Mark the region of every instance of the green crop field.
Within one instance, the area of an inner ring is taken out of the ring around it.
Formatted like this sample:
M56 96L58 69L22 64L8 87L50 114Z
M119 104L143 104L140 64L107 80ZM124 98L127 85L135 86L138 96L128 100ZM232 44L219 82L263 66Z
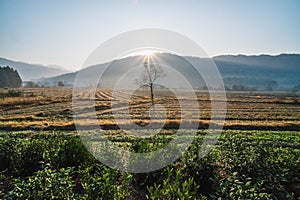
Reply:
M99 161L85 148L75 127L72 108L72 90L65 88L42 88L38 89L20 89L20 95L10 96L1 91L0 104L0 199L155 199L300 199L300 98L292 94L237 93L232 92L227 94L227 114L223 130L217 143L206 156L202 156L202 146L204 139L213 139L214 135L209 134L208 125L211 121L210 116L210 105L209 94L203 91L198 91L196 96L200 109L199 116L195 116L188 122L183 120L182 123L199 123L198 130L182 129L180 135L175 136L176 127L180 122L180 111L178 101L170 94L166 95L163 91L157 91L155 102L164 106L167 112L166 120L155 118L155 123L164 125L157 135L151 135L158 130L149 130L149 137L140 138L126 133L118 127L112 113L126 109L124 101L115 101L113 107L114 96L110 90L100 90L96 92L95 97L91 97L89 91L84 91L75 98L88 99L93 98L95 104L96 120L104 130L104 135L97 137L92 143L96 146L104 142L101 137L108 138L119 147L132 152L141 153L150 152L165 146L174 137L185 137L193 131L196 135L191 146L172 164L156 171L145 173L132 173L119 171L104 165ZM151 122L147 111L150 107L151 101L144 92L132 94L129 102L130 114L135 123L142 126ZM82 117L87 117L91 115L93 110L81 104ZM91 133L96 133L96 130L90 130L89 122L81 126ZM120 117L120 123L125 126L129 124L128 119ZM190 99L183 96L181 100L188 103ZM127 158L120 156L120 160Z

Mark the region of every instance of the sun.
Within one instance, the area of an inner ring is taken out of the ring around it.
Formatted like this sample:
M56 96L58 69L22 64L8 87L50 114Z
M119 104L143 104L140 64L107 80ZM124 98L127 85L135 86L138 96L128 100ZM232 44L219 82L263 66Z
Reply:
M140 53L139 51L137 55L151 56L155 53L159 52L158 51L152 50L141 50Z
M158 49L152 48L143 48L139 49L135 49L129 52L128 52L124 55L121 56L123 57L138 56L142 55L146 57L151 57L156 53L162 52L163 51Z

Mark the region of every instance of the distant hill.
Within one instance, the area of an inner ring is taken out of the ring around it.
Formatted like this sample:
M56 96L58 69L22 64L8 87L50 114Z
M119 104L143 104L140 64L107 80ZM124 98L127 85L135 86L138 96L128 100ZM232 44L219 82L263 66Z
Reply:
M8 66L16 70L17 70L23 81L35 80L38 79L55 76L66 73L68 71L63 68L58 66L45 66L37 64L32 64L21 62L14 61L7 59L4 58L0 58L0 66Z
M237 85L238 84L260 89L284 89L291 88L296 85L300 85L300 54L282 54L277 56L265 55L252 56L238 55L231 55L217 56L213 58L214 62L218 67L223 77L225 84L229 86Z
M84 86L88 86L96 82L99 78L101 74L106 68L107 65L110 64L110 66L105 73L105 76L101 78L100 86L106 88L110 88L114 86L114 85L123 74L129 71L135 67L141 65L145 62L145 56L132 56L116 60L110 63L104 63L90 66L79 71L83 75L83 79L80 80L80 85ZM204 83L200 76L195 76L197 71L193 71L190 63L180 57L170 54L161 53L155 55L155 63L163 64L167 64L178 70L181 70L181 74L182 73L191 80L195 80L191 82L199 83L199 80L204 86ZM78 72L69 73L58 76L53 77L40 80L41 83L47 85L51 84L55 86L58 81L63 81L67 85L72 85ZM177 88L183 88L184 86L180 84L178 86L178 79L174 78L175 74L168 70L165 77L158 81L164 81L170 83L173 87ZM138 77L142 71L132 75L130 80L126 81L125 86L129 87L134 85L134 77Z
M300 54L282 54L277 56L265 55L252 56L238 55L227 55L217 56L212 58L219 70L223 78L225 85L229 88L251 90L267 90L288 89L300 85ZM111 87L116 80L118 75L122 74L135 66L140 65L144 62L144 56L133 56L114 61L113 64L106 73L106 75L101 84L105 87ZM190 70L189 63L185 62L182 58L166 53L159 53L155 56L158 63L167 63L172 67L176 69L188 69L183 71L185 76L190 78L191 82L195 82L193 80L200 79L194 75L197 74ZM102 71L105 69L108 63L104 63L91 66L81 70L80 72L84 74L85 80L81 80L83 84L87 84L92 80L97 80ZM40 81L45 82L55 85L58 81L63 81L68 84L73 85L77 72L47 78ZM185 57L185 59L191 62L199 62L203 64L207 63L207 58L189 57ZM164 79L170 82L174 81L174 77L170 76L166 76ZM205 86L203 80L199 81Z

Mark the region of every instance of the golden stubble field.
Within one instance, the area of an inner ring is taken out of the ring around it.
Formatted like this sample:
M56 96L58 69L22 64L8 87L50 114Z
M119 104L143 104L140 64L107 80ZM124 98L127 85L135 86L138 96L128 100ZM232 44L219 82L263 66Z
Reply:
M75 130L72 106L72 88L40 88L36 89L22 88L17 90L22 92L21 96L17 97L6 97L0 99L0 130L10 131L27 130L66 130L70 131ZM227 114L224 129L267 130L300 130L300 98L287 94L270 94L242 92L229 92L227 95ZM111 90L100 90L93 96L89 90L84 90L79 94L73 98L94 100L95 104L94 108L82 106L78 109L82 109L84 117L88 117L95 110L97 114L97 123L107 129L117 129L116 122L111 113L118 111L126 110L129 102L129 112L133 122L141 126L146 125L150 123L149 112L151 101L147 91L139 91L130 96L129 100L125 98L127 96L126 91L113 95ZM166 119L157 117L151 122L164 124L166 128L175 126L180 123L180 109L178 99L171 91L161 91L157 90L155 93L155 100L156 104L160 104L166 110ZM206 128L210 121L210 106L209 93L200 91L196 93L200 109L199 116L194 116L190 118L188 123L200 122L200 128ZM130 119L120 116L118 123L125 125L131 123ZM181 100L187 102L192 101L189 97L182 95ZM123 94L124 100L120 100ZM117 99L115 95L119 95ZM155 110L159 113L161 111Z

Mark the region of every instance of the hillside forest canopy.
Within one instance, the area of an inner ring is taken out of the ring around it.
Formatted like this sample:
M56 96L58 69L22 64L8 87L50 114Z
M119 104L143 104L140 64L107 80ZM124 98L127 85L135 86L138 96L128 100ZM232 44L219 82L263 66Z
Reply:
M10 66L2 67L0 65L0 88L8 87L11 88L21 87L22 83L22 80L18 72L12 68L8 67Z

